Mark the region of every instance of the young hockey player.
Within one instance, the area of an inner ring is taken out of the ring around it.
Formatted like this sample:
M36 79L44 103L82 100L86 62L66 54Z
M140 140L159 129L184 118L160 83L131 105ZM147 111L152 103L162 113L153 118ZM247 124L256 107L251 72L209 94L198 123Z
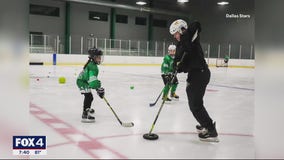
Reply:
M224 60L224 66L227 67L228 67L228 63L230 58L228 55L225 55Z
M203 141L219 142L218 135L215 124L209 115L203 103L203 98L208 84L210 80L211 73L206 62L204 58L204 53L201 46L200 39L201 26L199 22L192 22L188 28L186 21L179 19L171 23L170 30L170 34L178 41L177 45L178 51L175 57L174 67L175 65L179 74L181 72L187 73L187 80L186 92L187 94L189 107L193 115L200 125L197 125L196 127L199 133L199 139Z
M91 108L91 105L93 100L93 96L91 90L92 89L96 89L97 95L101 98L103 98L105 92L103 87L101 87L101 83L98 79L98 75L99 71L98 66L101 63L102 59L103 52L100 50L94 47L94 48L89 49L88 53L89 55L88 57L89 59L85 65L84 64L83 70L79 75L77 79L77 85L80 91L84 96L83 109L82 118L82 122L86 123L95 121L95 117L93 115L94 111L95 110Z
M163 100L167 101L171 101L171 99L167 97L170 90L170 94L171 98L178 99L179 97L175 92L178 85L178 82L177 77L175 77L172 84L170 84L171 78L172 78L174 69L173 68L174 57L176 52L176 46L174 45L169 45L168 50L168 54L164 57L163 62L161 66L162 78L165 85L166 85L163 91ZM170 83L167 85L165 84Z

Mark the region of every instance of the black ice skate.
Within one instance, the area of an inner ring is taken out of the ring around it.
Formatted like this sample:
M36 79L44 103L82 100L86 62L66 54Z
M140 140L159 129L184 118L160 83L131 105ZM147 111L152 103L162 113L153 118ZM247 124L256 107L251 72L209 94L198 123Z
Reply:
M177 94L173 93L171 94L171 98L178 99L179 99L179 96Z
M201 126L202 125L196 125L196 129L198 134L201 133L203 133L207 132L206 128Z
M199 133L199 135L198 135L200 140L202 141L213 142L219 142L218 135L218 134L215 127L215 121L213 124L213 128L209 129L205 129L207 130L203 133Z
M85 111L84 110L82 114L82 118L81 122L86 123L91 123L95 122L95 117L90 114L94 113L94 110L89 108L88 107Z
M89 111L89 113L94 114L95 112L96 111L92 108L90 108Z

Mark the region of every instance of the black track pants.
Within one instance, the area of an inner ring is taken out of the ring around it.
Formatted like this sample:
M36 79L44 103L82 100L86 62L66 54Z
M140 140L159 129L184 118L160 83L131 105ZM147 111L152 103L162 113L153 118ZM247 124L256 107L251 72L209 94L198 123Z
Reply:
M197 70L191 71L188 75L187 81L188 83L186 88L186 92L187 94L189 107L193 115L200 125L207 128L212 128L213 126L212 120L206 110L203 103L203 99L206 89L208 83L209 83L211 74L209 69L206 69L202 70Z

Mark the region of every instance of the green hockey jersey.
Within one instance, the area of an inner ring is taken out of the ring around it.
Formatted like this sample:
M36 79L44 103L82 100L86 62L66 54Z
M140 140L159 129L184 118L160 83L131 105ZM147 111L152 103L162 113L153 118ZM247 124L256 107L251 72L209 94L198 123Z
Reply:
M173 72L173 64L174 60L170 55L166 55L163 60L163 62L161 66L161 70L162 74L167 74Z
M82 93L87 93L91 92L91 89L96 89L101 87L101 83L98 79L98 74L99 72L97 64L92 61L90 61L85 68L79 75L76 82L78 87Z

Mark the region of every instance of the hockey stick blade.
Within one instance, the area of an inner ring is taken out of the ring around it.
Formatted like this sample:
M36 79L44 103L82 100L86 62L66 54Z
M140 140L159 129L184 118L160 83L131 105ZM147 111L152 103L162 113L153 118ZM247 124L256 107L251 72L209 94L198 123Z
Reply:
M149 106L151 107L155 105L157 103L150 103Z
M128 122L130 123L122 123L121 125L124 127L133 127L134 125L134 123L132 122Z
M134 125L134 123L132 122L127 123L123 123L119 118L109 103L104 96L103 98L111 110L112 112L115 116L119 123L124 127L133 127Z
M164 87L163 90L162 90L154 103L150 103L149 106L152 107L157 103L162 93L163 93Z

